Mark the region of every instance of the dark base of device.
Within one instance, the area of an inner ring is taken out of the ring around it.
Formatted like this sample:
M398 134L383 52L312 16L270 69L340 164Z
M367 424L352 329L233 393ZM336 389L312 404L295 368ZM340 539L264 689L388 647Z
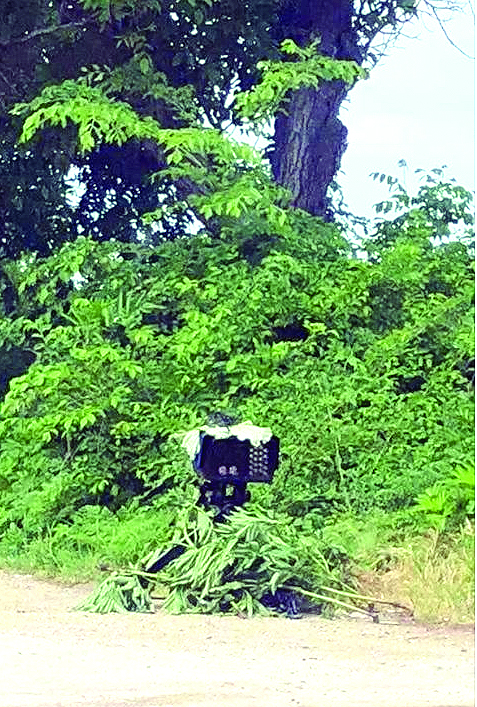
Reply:
M296 592L286 589L277 589L274 593L270 592L266 592L260 599L261 603L266 607L286 614L287 617L293 619L301 619L304 608L301 598Z

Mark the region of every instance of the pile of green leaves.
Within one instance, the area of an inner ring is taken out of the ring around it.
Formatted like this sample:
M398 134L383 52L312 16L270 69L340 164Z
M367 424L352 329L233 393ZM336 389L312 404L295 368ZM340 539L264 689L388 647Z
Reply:
M95 592L77 606L75 610L96 613L120 613L129 611L145 613L153 611L153 606L148 590L142 586L137 571L118 573L117 571L101 583Z
M291 518L252 505L249 509L238 509L223 523L214 523L211 514L197 507L186 508L178 516L172 541L175 547L182 547L183 553L164 567L157 575L150 573L149 568L168 551L168 547L158 548L141 561L142 568L112 573L78 609L100 613L125 610L138 611L151 611L150 596L158 586L166 595L161 605L162 609L171 613L215 613L224 612L250 616L256 614L269 615L271 610L262 601L265 595L274 596L278 590L288 590L301 598L300 607L329 614L337 608L360 611L375 618L375 612L362 607L363 602L376 601L359 595L353 588L344 582L342 566L329 564L324 553L327 549L317 534L305 533L291 522ZM146 591L147 582L153 585L150 592Z
M319 550L317 541L299 534L287 524L287 517L277 518L256 507L249 510L241 509L235 511L225 523L214 525L209 514L200 509L193 509L178 520L175 540L186 547L184 554L166 566L160 574L160 580L171 590L164 603L164 609L177 613L189 612L212 613L229 610L250 615L264 610L259 600L267 592L274 592L279 588L291 584L310 590L326 577L326 583L333 583L333 576ZM146 569L163 552L159 551L147 560Z

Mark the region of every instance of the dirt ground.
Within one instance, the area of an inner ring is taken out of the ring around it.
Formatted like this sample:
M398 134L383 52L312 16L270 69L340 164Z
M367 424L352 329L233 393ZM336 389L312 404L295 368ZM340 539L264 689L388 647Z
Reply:
M70 611L92 589L91 585L64 586L23 575L0 572L0 707L362 707L471 707L474 703L474 635L472 627L431 628L410 623L399 623L391 617L377 625L365 619L346 618L329 620L314 615L297 620L282 618L243 619L224 616L169 616L158 612L154 614L96 615Z

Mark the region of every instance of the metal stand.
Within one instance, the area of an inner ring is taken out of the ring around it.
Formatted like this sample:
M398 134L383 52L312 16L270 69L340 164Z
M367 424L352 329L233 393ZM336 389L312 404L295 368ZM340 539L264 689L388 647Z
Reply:
M247 482L235 481L233 483L205 480L200 487L200 496L197 504L202 506L207 510L214 508L218 509L218 512L214 518L214 522L222 522L236 507L242 507L250 498L250 493L247 489Z

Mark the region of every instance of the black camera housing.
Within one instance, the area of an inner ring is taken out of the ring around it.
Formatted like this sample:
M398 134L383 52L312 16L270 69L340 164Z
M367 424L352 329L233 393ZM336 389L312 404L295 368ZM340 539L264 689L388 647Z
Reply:
M223 439L204 434L201 436L200 449L195 461L196 470L208 481L221 482L228 484L255 482L270 483L278 466L279 452L279 439L273 435L268 442L253 446L249 440L239 440L235 435Z

